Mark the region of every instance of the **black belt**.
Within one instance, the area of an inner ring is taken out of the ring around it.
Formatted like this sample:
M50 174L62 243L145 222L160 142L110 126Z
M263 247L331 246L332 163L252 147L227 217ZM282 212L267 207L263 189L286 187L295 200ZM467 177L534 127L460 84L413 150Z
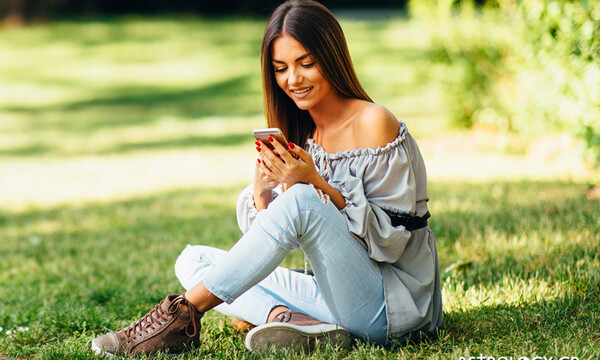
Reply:
M409 231L413 231L428 226L427 219L431 217L429 210L424 216L420 217L413 216L406 214L395 214L387 213L391 220L392 225L395 227L402 225Z

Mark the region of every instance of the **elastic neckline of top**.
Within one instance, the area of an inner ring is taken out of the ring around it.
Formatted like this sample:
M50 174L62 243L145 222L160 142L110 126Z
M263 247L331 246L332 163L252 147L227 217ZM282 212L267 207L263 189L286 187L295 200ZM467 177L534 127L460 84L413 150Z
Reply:
M331 160L354 157L369 155L378 155L390 152L397 147L405 138L408 131L405 123L399 121L400 127L398 136L395 139L384 146L380 146L376 148L369 148L367 147L354 149L332 153L326 152L321 145L315 143L313 138L307 139L307 148L314 148L321 154L325 155Z

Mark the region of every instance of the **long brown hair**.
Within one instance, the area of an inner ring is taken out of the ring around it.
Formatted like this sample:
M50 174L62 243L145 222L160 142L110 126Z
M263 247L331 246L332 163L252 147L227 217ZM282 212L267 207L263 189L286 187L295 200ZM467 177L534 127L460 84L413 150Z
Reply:
M277 7L270 19L265 31L261 48L261 60L264 106L268 126L280 128L289 141L304 146L308 137L315 131L315 124L308 111L299 109L292 100L277 84L272 63L272 55L271 51L273 42L285 33L291 36L305 47L314 58L319 70L338 95L350 98L356 98L372 102L357 78L349 53L345 37L340 25L332 13L324 6L316 1L306 0L289 0Z

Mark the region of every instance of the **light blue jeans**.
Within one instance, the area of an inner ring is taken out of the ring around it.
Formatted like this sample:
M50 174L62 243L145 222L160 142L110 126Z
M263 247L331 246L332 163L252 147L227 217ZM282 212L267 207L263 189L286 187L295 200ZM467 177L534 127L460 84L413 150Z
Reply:
M387 323L382 275L378 264L369 258L367 250L350 234L344 217L331 201L324 200L311 185L296 184L279 196L264 210L259 212L251 227L228 252L205 246L187 246L177 260L175 267L176 275L186 290L202 281L208 290L225 302L214 309L220 312L256 325L264 324L272 308L281 305L306 314L318 320L340 325L349 331L354 337L384 344L387 339ZM310 263L315 275L311 276L289 270L278 266L295 245L299 245Z

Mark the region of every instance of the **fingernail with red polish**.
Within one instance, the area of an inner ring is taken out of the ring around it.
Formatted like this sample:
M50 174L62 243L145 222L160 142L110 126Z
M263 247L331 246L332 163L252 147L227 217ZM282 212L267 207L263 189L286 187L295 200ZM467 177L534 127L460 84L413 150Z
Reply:
M258 164L261 164L261 160L259 159L257 159Z
M271 142L275 141L273 140L275 139L271 136L269 136L268 140Z
M288 145L290 149L294 149L295 145L291 142L289 142Z
M256 147L256 149L259 153L261 150L261 148L260 147Z
M260 146L261 143L259 141L255 141L255 144L258 146Z

